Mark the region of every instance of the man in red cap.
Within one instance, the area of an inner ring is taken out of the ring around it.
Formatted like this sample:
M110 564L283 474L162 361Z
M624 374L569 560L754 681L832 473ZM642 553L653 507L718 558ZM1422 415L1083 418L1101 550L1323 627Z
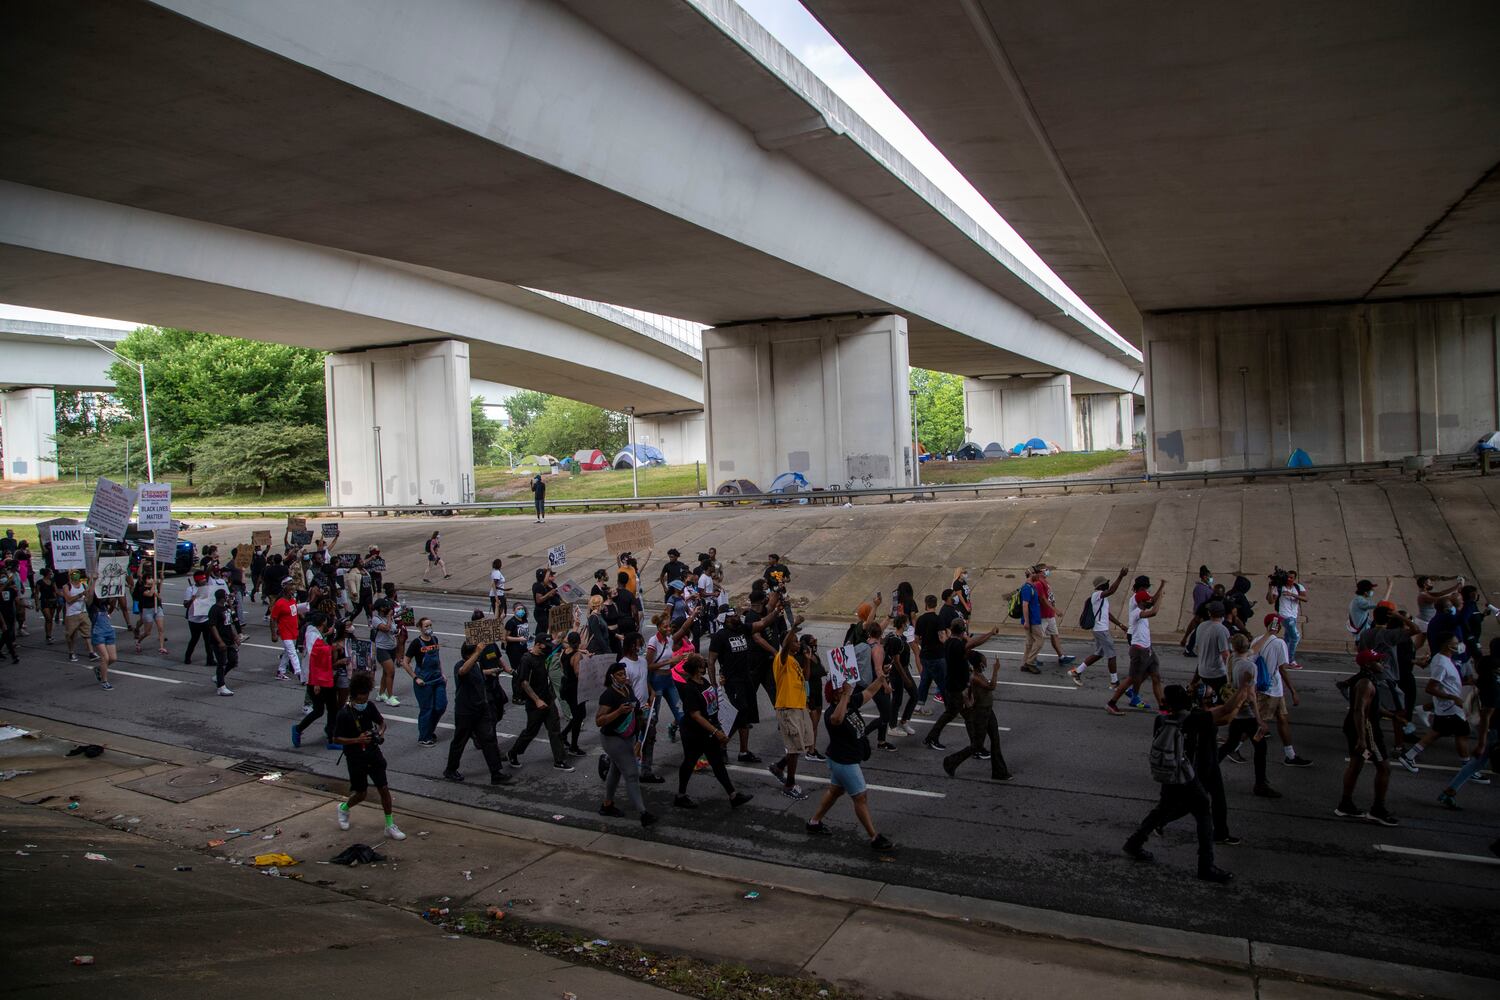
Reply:
M1280 636L1282 619L1273 611L1263 617L1263 634L1253 642L1251 649L1258 662L1257 695L1261 717L1268 725L1275 724L1283 750L1283 765L1291 767L1304 767L1312 765L1310 761L1298 755L1293 745L1289 721L1289 705L1294 708L1300 704L1300 699L1288 671L1289 655L1284 641Z
M1334 812L1340 818L1363 819L1389 826L1398 826L1398 820L1386 809L1386 795L1390 779L1390 766L1382 729L1382 713L1377 688L1377 682L1386 658L1375 650L1365 649L1356 655L1359 673L1349 688L1349 709L1342 725L1349 753L1349 762L1344 772L1342 797ZM1374 803L1368 814L1353 803L1353 793L1366 760L1375 766Z

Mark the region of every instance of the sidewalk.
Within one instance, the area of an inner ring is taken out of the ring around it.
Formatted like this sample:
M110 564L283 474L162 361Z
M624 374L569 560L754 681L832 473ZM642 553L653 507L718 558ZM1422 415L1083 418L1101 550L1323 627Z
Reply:
M0 783L0 854L7 858L3 913L13 984L31 995L77 995L102 976L123 996L202 996L218 985L257 997L316 982L344 985L333 995L493 996L670 997L654 987L491 940L445 940L445 932L402 912L447 906L452 919L502 906L508 919L774 973L814 976L872 997L971 998L1217 997L1319 1000L1374 993L1464 999L1495 996L1496 982L1227 938L1064 914L653 844L593 829L563 826L397 793L397 817L410 839L398 844L383 839L378 807L360 806L347 835L334 824L335 790L323 778L287 773L274 782L232 769L239 761L12 714L6 721L34 735L0 741L0 770L30 771ZM269 851L290 854L302 881L254 875L249 860ZM384 853L389 863L351 869L322 863L359 841ZM108 746L97 759L64 756L78 742ZM70 966L74 954L95 954L93 968ZM111 862L84 862L85 849L104 853ZM434 966L433 948L457 949Z

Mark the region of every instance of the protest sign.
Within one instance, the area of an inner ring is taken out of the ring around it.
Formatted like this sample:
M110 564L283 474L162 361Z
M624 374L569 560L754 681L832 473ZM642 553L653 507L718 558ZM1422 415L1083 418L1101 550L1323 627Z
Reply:
M128 573L129 557L125 555L99 556L97 574L94 587L95 595L100 598L125 598L128 588Z
M270 546L272 542L272 533L268 530L252 531L252 542L255 546L262 547Z
M564 544L559 544L549 549L547 553L548 567L554 570L566 566L566 548Z
M571 604L583 601L587 597L587 593L575 582L570 579L565 579L557 585L558 595L567 603Z
M826 665L830 683L835 691L839 690L849 681L859 683L858 664L853 644L828 648Z
M353 567L358 557L358 553L338 553L336 556L336 563L338 567L348 569Z
M339 525L335 522L325 522L321 524L321 536L326 540L336 539L339 535L340 530Z
M234 558L233 562L234 566L242 570L248 570L252 564L254 544L240 544L234 548Z
M625 551L634 553L647 551L654 546L654 537L649 519L635 519L605 525L605 535L606 547L612 558Z
M371 573L383 573L386 569L386 563L383 558L377 557L364 560L364 568Z
M573 609L571 605L563 604L550 609L547 629L549 634L567 633L573 629Z
M175 519L170 521L167 525L154 531L153 536L154 560L158 563L175 564L179 533L178 524Z
M371 644L370 640L350 639L351 662L354 672L371 672L374 666Z
M100 476L97 483L85 524L100 536L112 539L123 539L130 522L130 518L136 499L135 491Z
M172 487L170 483L154 484L140 484L138 495L138 528L142 531L152 531L166 526L167 522L172 521L171 508L171 499Z
M486 619L472 620L464 623L464 636L465 642L481 646L491 643L498 643L503 641L505 634L503 621L497 618L484 618Z
M291 559L288 565L289 573L288 578L293 582L294 590L300 591L306 589L307 585L305 571L301 559Z
M287 516L286 532L297 532L307 530L307 518L298 516Z
M406 607L401 610L398 620L400 625L410 627L416 625L416 616L413 608Z
M52 563L55 569L68 570L77 569L82 570L87 569L87 558L85 552L85 529L83 525L53 525L51 529Z
M733 733L738 715L738 709L729 701L721 679L715 689L720 730L726 733Z
M310 530L299 530L290 532L290 544L297 546L306 546L311 544L313 540L313 532Z
M619 658L611 653L585 655L580 658L578 666L578 680L577 687L579 701L593 701L604 688L606 672Z

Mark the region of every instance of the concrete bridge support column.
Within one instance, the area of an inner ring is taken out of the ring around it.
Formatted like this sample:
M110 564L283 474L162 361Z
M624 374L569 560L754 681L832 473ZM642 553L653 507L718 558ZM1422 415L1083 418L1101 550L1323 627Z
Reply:
M405 346L331 354L324 360L332 502L339 506L424 504L437 507L473 499L473 467L468 344L457 341L438 341Z
M653 414L637 415L635 422L635 443L654 446L662 451L669 465L681 465L706 462L707 454L706 431L706 418L702 411L678 414Z
M1323 306L1286 306L1146 316L1144 341L1148 411L1147 468L1163 472L1283 466L1294 449L1304 449L1315 465L1380 461L1469 450L1481 436L1500 428L1500 296L1468 298L1438 298Z
M704 397L707 427L710 490L727 480L747 479L764 489L783 471L801 472L813 486L846 485L885 487L912 483L912 457L906 320L898 315L755 324L712 329L703 334Z
M982 447L996 441L1007 448L1035 437L1057 444L1062 451L1075 450L1075 423L1071 376L1063 374L1037 378L1020 376L995 379L965 378L965 425L971 429L968 436Z
M23 388L0 393L0 432L3 436L3 477L6 481L25 482L48 482L58 479L58 467L55 461L43 457L56 454L56 430L55 393L52 388Z

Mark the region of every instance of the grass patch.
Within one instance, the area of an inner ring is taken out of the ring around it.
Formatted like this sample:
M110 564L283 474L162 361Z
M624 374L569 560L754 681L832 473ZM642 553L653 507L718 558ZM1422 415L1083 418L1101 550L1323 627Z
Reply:
M527 924L504 910L500 918L472 912L444 922L443 928L469 935L495 939L578 964L605 968L622 975L701 1000L863 1000L864 995L813 978L757 973L740 964L708 962L685 956L666 954L624 944L595 944L596 940Z
M632 496L632 474L630 470L602 470L587 472L575 472L546 477L548 500L608 498L627 498ZM689 465L645 467L638 470L640 497L696 495L699 489L706 488L706 469ZM481 467L474 470L479 502L492 499L530 499L530 474L513 474L505 467Z
M969 484L1000 477L1035 479L1069 476L1082 476L1128 457L1130 453L1126 451L1077 452L1027 458L991 459L963 462L929 462L922 465L922 483L927 484Z
M209 506L220 503L230 507L324 505L327 501L322 488L282 491L267 491L264 496L253 490L230 494L202 495L196 486L188 485L186 473L170 473L159 476L159 481L172 483L174 505L180 503L185 506ZM0 484L0 505L35 504L41 505L86 506L91 502L94 490L94 481L86 478L76 482L69 476L56 482L41 484ZM132 478L130 485L136 487L140 481Z

